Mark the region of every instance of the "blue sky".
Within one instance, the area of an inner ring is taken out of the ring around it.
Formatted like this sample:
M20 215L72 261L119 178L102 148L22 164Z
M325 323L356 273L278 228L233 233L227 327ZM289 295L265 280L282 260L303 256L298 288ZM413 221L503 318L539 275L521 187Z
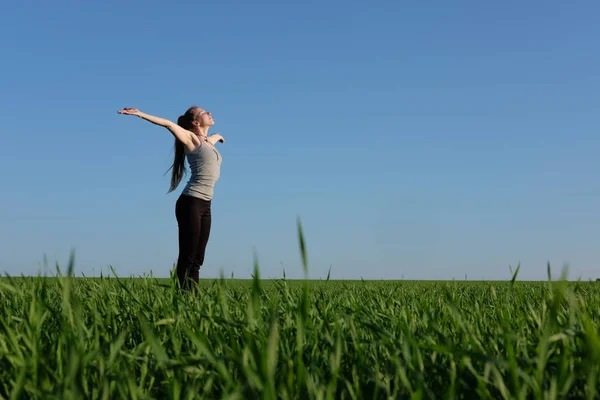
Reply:
M76 272L97 275L112 265L120 275L150 273L166 277L177 257L177 229L173 206L182 187L167 196L173 140L168 131L136 118L115 114L124 105L174 120L193 104L211 111L217 123L212 131L224 135L222 174L213 199L213 228L201 277L217 277L220 269L239 278L251 276L255 248L263 277L302 277L295 218L301 216L306 234L311 278L325 277L330 266L333 279L484 279L508 279L510 266L521 262L521 279L545 279L547 261L556 273L568 263L570 279L600 277L600 224L599 149L600 69L598 3L446 2L435 3L367 2L246 2L194 3L138 2L55 3L11 2L1 5L0 144L0 271L13 275L38 273L45 253L50 263L66 266L70 250L76 249Z

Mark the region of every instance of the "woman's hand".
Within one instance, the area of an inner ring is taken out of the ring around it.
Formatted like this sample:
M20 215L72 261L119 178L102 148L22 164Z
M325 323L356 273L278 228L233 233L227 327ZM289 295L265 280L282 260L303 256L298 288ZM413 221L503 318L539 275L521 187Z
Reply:
M130 108L126 107L121 110L118 111L118 114L131 115L140 116L141 112L136 108Z

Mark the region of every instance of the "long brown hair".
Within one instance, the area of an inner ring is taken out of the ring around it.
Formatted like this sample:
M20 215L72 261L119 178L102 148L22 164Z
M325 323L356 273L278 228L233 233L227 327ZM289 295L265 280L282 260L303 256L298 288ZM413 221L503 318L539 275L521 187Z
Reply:
M185 165L185 149L183 143L175 137L174 146L174 160L172 166L168 169L172 170L170 187L168 193L172 192L176 189L186 172ZM195 121L199 121L199 115L203 110L197 106L192 106L182 115L177 119L177 124L181 127L192 132L196 132L196 129L192 123Z

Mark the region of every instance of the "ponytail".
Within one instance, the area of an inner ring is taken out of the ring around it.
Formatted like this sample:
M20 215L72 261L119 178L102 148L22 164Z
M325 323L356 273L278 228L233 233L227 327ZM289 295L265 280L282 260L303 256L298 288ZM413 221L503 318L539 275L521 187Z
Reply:
M172 166L168 169L172 170L171 177L171 181L168 193L170 193L176 189L186 172L185 163L185 148L182 142L176 138L174 140L174 160ZM192 123L197 117L197 114L199 114L200 110L196 105L188 109L185 114L180 116L177 121L178 126L190 131L194 130Z
M186 172L185 165L185 149L183 143L175 137L174 142L174 160L172 166L168 169L172 170L171 177L171 181L168 193L170 193L176 189L181 181ZM190 124L189 119L186 115L183 115L178 118L177 123L180 126L187 130Z

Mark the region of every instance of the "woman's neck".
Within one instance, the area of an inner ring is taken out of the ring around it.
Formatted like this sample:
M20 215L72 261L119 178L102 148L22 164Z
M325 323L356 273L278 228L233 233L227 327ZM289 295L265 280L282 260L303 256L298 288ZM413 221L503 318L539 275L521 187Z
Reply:
M199 129L198 127L197 135L202 139L206 139L208 135L208 127L200 127Z

